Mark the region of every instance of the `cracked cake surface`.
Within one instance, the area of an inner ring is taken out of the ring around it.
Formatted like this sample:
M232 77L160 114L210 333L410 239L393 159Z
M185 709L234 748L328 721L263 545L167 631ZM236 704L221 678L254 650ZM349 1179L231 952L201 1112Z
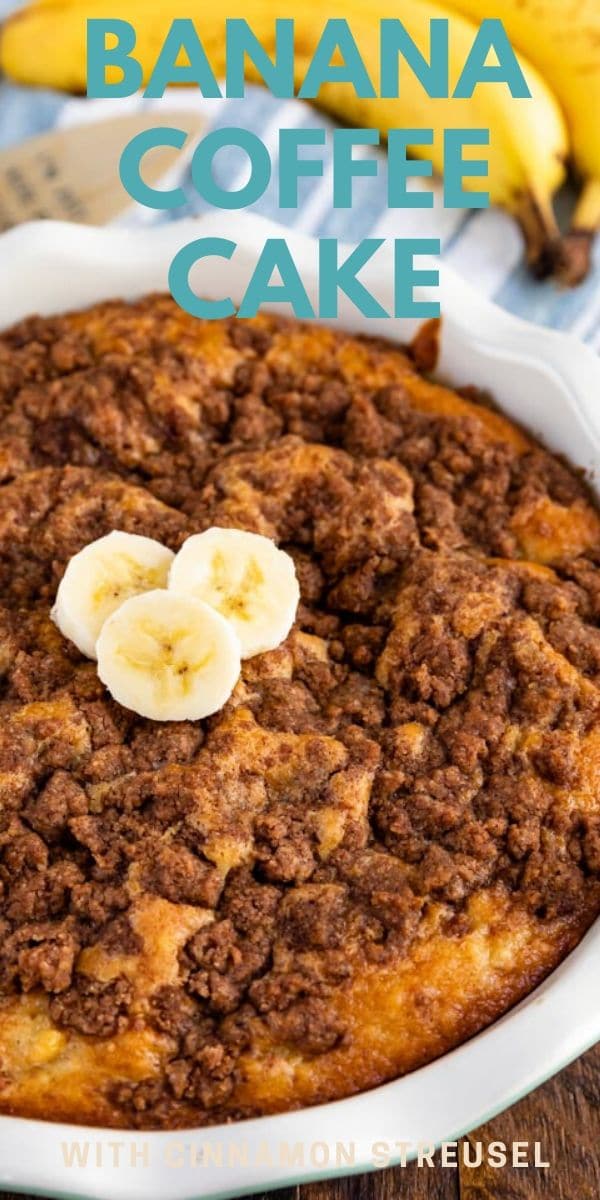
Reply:
M181 312L168 297L152 296L132 304L117 301L58 318L31 318L0 337L0 1111L122 1127L189 1127L300 1107L364 1090L430 1061L484 1027L531 990L576 944L600 908L600 517L581 478L467 388L461 394L431 382L419 367L428 336L409 350L275 317L202 323ZM296 623L284 644L244 663L241 680L223 710L200 723L152 723L118 706L100 684L96 670L51 624L50 609L67 562L81 547L114 529L148 535L173 548L213 524L266 534L293 556L302 592Z

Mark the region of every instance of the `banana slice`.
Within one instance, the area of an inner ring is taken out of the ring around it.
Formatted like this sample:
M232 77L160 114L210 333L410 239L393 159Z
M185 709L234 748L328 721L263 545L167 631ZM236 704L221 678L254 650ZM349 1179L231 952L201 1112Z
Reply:
M179 594L189 594L213 607L232 624L240 641L242 659L276 648L286 638L293 624L300 596L293 559L266 537L237 529L213 527L187 539L174 559L169 576L169 589Z
M153 590L126 600L104 625L97 643L98 675L116 701L144 717L157 721L199 720L221 709L231 695L240 674L240 646L232 626L214 609L190 596L177 595L166 590Z
M96 657L96 643L106 619L127 599L148 590L166 587L169 571L174 558L173 552L153 539L120 531L113 532L89 544L71 559L59 586L51 616L63 635L74 643L83 654L92 659Z

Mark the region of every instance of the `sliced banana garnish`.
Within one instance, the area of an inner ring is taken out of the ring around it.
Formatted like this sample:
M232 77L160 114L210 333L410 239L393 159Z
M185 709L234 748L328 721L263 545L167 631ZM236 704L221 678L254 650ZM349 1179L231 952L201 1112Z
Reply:
M237 529L213 527L204 532L188 538L174 558L169 577L169 590L179 595L190 595L216 609L234 628L241 646L242 659L276 648L286 638L293 624L300 596L293 559L266 537Z
M62 633L88 657L97 658L99 678L118 703L142 716L157 721L200 720L220 710L229 698L240 675L241 659L279 647L293 625L300 596L293 560L267 537L241 530L213 527L188 539L176 556L169 549L150 538L116 531L88 545L69 562L58 590L52 617Z
M199 720L218 711L230 697L240 674L240 645L231 624L212 608L191 596L178 595L165 590L154 590L125 601L106 621L97 643L98 676L118 703L142 716L157 721Z
M151 538L119 531L113 532L89 544L70 560L58 589L55 603L51 616L63 635L74 643L83 654L92 659L96 657L96 643L106 620L129 598L151 590L166 587L169 572L174 556L171 550Z

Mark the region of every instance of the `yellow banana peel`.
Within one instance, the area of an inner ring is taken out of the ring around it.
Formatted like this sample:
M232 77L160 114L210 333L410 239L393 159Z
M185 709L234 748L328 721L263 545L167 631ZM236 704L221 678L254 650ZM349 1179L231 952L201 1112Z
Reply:
M562 262L562 243L552 210L552 197L564 178L569 141L562 111L540 73L525 59L519 60L533 98L514 100L506 86L478 85L470 99L431 98L409 69L402 73L399 99L359 99L350 84L332 83L322 86L317 103L346 123L377 127L384 136L391 127L434 129L434 145L423 150L440 173L443 169L443 130L447 128L482 128L490 130L488 182L465 179L465 187L488 188L491 200L516 216L524 231L529 262L538 275L548 274ZM13 15L5 24L0 35L0 68L18 82L82 92L86 89L86 20L106 17L106 0L39 0ZM342 17L348 21L364 61L374 80L379 75L379 19L399 16L395 0L381 0L374 12L366 0L331 0L325 12L319 0L304 0L300 6L289 0L240 0L227 7L227 17L244 17L269 54L274 52L274 18L291 17L295 20L295 77L298 85L306 72L327 18ZM450 84L453 91L476 35L476 24L430 0L412 0L402 7L401 18L409 34L424 55L428 54L430 20L450 18ZM145 82L149 79L172 19L172 7L163 0L124 0L117 15L135 26L137 37L135 56L143 68ZM225 74L224 15L213 13L196 1L186 7L186 15L196 21L202 42L216 76ZM257 77L250 63L248 78Z

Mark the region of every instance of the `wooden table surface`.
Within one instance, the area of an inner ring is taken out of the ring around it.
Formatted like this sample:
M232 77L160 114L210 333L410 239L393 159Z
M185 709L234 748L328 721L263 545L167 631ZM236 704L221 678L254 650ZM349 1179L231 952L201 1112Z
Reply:
M504 1167L497 1169L484 1165L478 1168L407 1165L406 1169L398 1168L264 1193L267 1200L600 1200L600 1044L529 1096L469 1136L471 1142L481 1140L484 1146L491 1141L541 1143L542 1156L551 1165L546 1169ZM8 1193L0 1193L0 1200L17 1200ZM262 1195L252 1200L264 1200Z

